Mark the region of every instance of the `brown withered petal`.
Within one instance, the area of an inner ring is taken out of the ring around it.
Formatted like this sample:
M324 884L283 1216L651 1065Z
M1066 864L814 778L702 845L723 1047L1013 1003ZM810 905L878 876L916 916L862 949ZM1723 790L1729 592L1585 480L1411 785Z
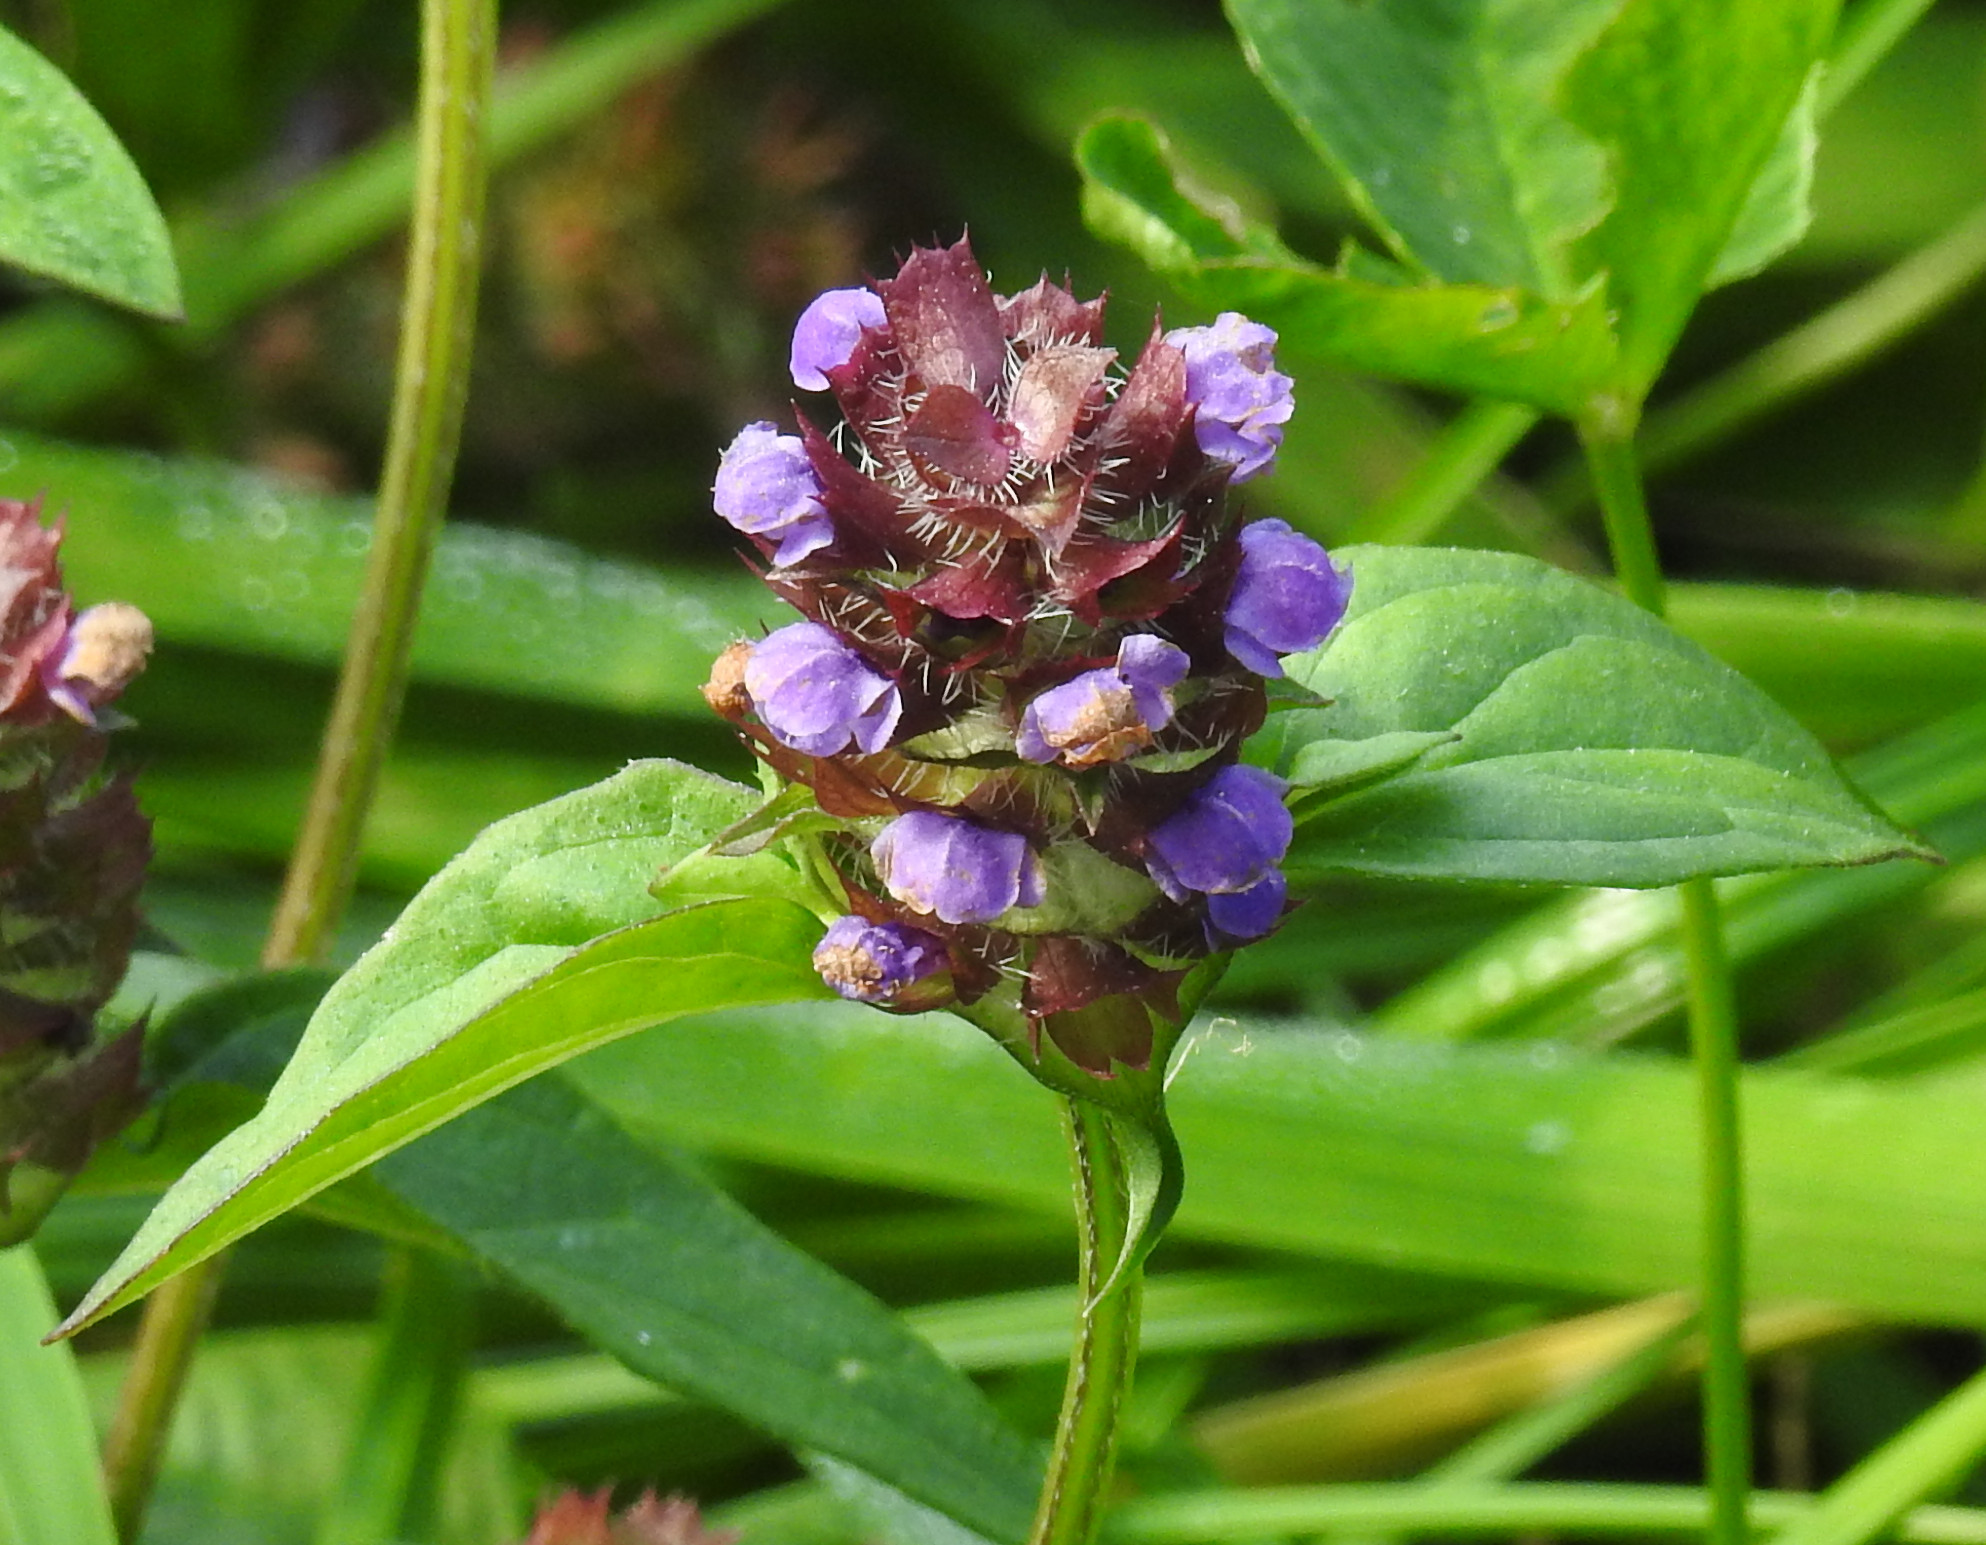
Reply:
M1101 385L1107 368L1117 356L1114 349L1058 345L1040 349L1025 360L1012 390L1008 414L1018 437L1020 452L1038 462L1060 457L1068 449L1079 419L1102 402Z
M752 653L752 645L747 641L740 640L729 645L714 661L710 676L701 689L702 695L713 710L726 719L737 721L750 711L751 699L744 682L745 667Z

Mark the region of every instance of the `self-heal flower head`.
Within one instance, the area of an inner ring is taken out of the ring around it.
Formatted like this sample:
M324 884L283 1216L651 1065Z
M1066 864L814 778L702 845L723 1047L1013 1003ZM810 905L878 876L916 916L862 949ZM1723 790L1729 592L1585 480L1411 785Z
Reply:
M753 646L744 666L743 685L762 722L779 743L811 756L833 756L853 744L865 753L876 753L887 744L903 711L899 689L829 628L804 621L777 630Z
M1148 871L1161 889L1176 901L1186 901L1192 893L1235 896L1252 890L1274 874L1293 837L1293 819L1282 798L1283 782L1266 771L1244 764L1229 764L1149 833L1145 855Z
M1040 865L1023 834L986 827L973 820L922 810L900 816L883 829L872 845L871 854L879 876L888 892L903 904L951 924L990 922L1012 907L1039 905L1043 896Z
M808 305L796 323L790 353L790 369L793 382L803 390L820 391L828 387L827 372L848 362L865 328L882 328L887 320L881 298L867 287L827 290Z
M872 1003L885 1002L912 985L948 967L944 944L924 930L894 922L877 922L850 914L833 922L813 954L813 962L826 984L846 999Z
M1225 613L1224 641L1229 652L1246 666L1264 676L1283 676L1281 656L1316 648L1343 618L1351 596L1352 573L1335 565L1322 547L1281 520L1267 519L1243 526L1239 533L1241 559Z
M834 542L834 527L821 499L822 489L800 438L780 435L770 421L746 425L723 454L713 492L714 509L738 531L779 543L774 562L785 567Z
M1152 635L1139 633L1122 641L1115 666L1085 672L1033 699L1024 712L1015 743L1020 757L1046 764L1059 759L1074 769L1122 759L1151 745L1154 733L1172 721L1174 706L1169 690L1186 676L1190 662L1184 650Z
M1212 326L1177 329L1165 334L1165 341L1182 352L1186 362L1186 396L1195 409L1195 435L1204 454L1234 467L1229 481L1239 483L1260 474L1272 463L1293 408L1293 379L1274 368L1273 352L1277 337L1275 331L1236 312L1222 312Z

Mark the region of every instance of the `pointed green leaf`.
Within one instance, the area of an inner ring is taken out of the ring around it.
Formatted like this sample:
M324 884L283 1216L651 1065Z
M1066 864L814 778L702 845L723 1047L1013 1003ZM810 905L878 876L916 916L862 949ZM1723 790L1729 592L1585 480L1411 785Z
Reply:
M1513 285L1398 283L1407 276L1320 268L1287 251L1271 232L1245 221L1237 208L1217 206L1211 196L1188 192L1159 132L1146 121L1105 117L1086 129L1077 146L1087 220L1099 234L1129 247L1192 298L1208 307L1240 310L1278 329L1286 349L1356 369L1468 394L1510 398L1563 414L1576 414L1613 369L1613 341L1601 299L1593 290L1563 302L1549 301Z
M155 316L177 318L181 312L179 284L166 225L138 171L108 126L59 70L13 34L0 27L0 262Z
M1373 874L1619 886L1665 886L1691 876L1929 855L1846 783L1818 742L1742 677L1614 594L1529 558L1475 551L1366 547L1344 550L1356 578L1348 617L1320 651L1289 661L1290 676L1333 703L1306 716L1314 733L1340 742L1410 733L1454 733L1398 777L1307 808L1289 861L1293 875L1343 870Z
M1578 245L1591 269L1608 273L1609 304L1619 313L1624 391L1638 399L1657 375L1731 240L1734 228L1828 41L1839 0L1628 0L1619 17L1567 78L1564 105L1570 118L1607 148L1616 189L1612 210Z
M214 1148L176 1184L71 1320L71 1329L112 1309L457 1113L590 1046L678 1016L732 1004L778 1002L824 994L808 956L821 931L812 913L778 895L780 862L771 853L736 861L734 893L749 889L749 866L765 866L762 898L714 902L657 917L647 886L654 874L751 810L752 792L679 764L647 761L595 786L497 823L429 884L383 939L327 995L261 1113Z
M1231 0L1227 7L1253 66L1403 260L1449 283L1523 288L1553 300L1572 300L1588 275L1574 272L1566 259L1569 241L1598 222L1611 200L1602 148L1565 118L1555 104L1564 72L1618 12L1619 0Z
M547 1303L595 1346L679 1392L714 1403L789 1444L826 1451L970 1529L1005 1542L1025 1535L1039 1474L1037 1457L972 1384L875 1299L754 1220L706 1179L643 1148L558 1078L512 1091L385 1160L375 1172L382 1184Z

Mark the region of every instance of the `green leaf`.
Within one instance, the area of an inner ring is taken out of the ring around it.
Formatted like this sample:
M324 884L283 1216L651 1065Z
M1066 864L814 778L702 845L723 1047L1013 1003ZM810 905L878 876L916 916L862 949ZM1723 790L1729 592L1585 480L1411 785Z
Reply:
M384 1161L376 1172L383 1184L554 1308L595 1346L672 1389L719 1405L789 1444L825 1450L992 1538L1018 1541L1026 1531L1038 1478L1037 1458L972 1385L876 1300L759 1224L705 1179L642 1148L567 1085L553 1078L514 1090Z
M1813 220L1812 189L1818 145L1818 102L1825 65L1815 65L1768 158L1751 187L1729 237L1705 284L1710 289L1757 273L1799 242Z
M1293 875L1345 870L1368 874L1620 886L1665 886L1691 876L1929 855L1845 783L1819 743L1741 677L1621 598L1527 557L1473 551L1364 547L1344 550L1356 578L1348 617L1320 651L1289 661L1291 678L1333 701L1312 720L1317 734L1351 742L1402 733L1454 733L1400 776L1313 807L1289 860Z
M1555 103L1567 68L1613 18L1618 0L1231 0L1227 8L1251 63L1403 260L1447 282L1521 288L1554 300L1571 301L1588 277L1568 264L1567 244L1599 221L1611 200L1602 148L1563 117Z
M73 1350L66 1345L43 1346L40 1341L56 1322L56 1310L32 1247L22 1244L0 1252L0 1541L22 1545L59 1541L66 1545L114 1545L116 1537L103 1485L95 1435Z
M1077 144L1086 218L1098 234L1129 247L1193 299L1209 307L1240 310L1278 329L1288 351L1461 393L1506 397L1565 414L1576 414L1613 369L1613 340L1600 296L1590 291L1574 300L1553 303L1515 286L1402 283L1394 276L1326 270L1293 255L1268 231L1206 194L1189 191L1156 128L1141 120L1113 117L1093 123Z
M165 223L138 171L108 126L60 71L13 34L0 27L0 261L156 317L177 318L182 311L179 284Z
M1696 1281L1696 1199L1676 1178L1693 1162L1695 1122L1691 1071L1678 1060L1624 1055L1585 1058L1556 1047L1411 1044L1329 1028L1218 1022L1197 1031L1167 1099L1192 1175L1171 1235L1577 1292L1644 1294ZM1068 1184L1063 1146L1037 1097L976 1034L942 1017L894 1021L831 1008L724 1014L604 1049L564 1073L635 1134L828 1175L999 1201L1064 1216ZM1753 1289L1759 1297L1817 1298L1908 1321L1972 1326L1986 1316L1986 1175L1977 1163L1977 1092L1753 1069L1744 1075Z
M610 780L496 824L417 896L391 931L326 996L261 1114L214 1148L175 1185L70 1321L71 1330L117 1306L452 1116L577 1052L652 1024L714 1007L821 996L825 991L808 960L820 926L812 914L777 894L779 861L769 854L735 862L742 880L749 866L768 865L769 896L692 906L654 919L651 876L750 810L752 792L678 763L638 762Z
M1713 7L1696 0L1627 0L1618 19L1570 72L1564 102L1568 116L1607 148L1615 184L1614 207L1579 244L1586 263L1608 274L1608 302L1617 313L1622 352L1622 390L1637 400L1660 372L1686 320L1730 245L1739 217L1827 43L1839 0L1729 0Z

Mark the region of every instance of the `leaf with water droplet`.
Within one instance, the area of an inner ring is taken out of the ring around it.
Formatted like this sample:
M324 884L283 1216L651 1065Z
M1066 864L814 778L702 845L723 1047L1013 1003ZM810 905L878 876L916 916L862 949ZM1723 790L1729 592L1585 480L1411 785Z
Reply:
M0 27L0 262L152 315L176 320L182 312L179 282L166 225L137 168L102 118L53 65L6 29Z

